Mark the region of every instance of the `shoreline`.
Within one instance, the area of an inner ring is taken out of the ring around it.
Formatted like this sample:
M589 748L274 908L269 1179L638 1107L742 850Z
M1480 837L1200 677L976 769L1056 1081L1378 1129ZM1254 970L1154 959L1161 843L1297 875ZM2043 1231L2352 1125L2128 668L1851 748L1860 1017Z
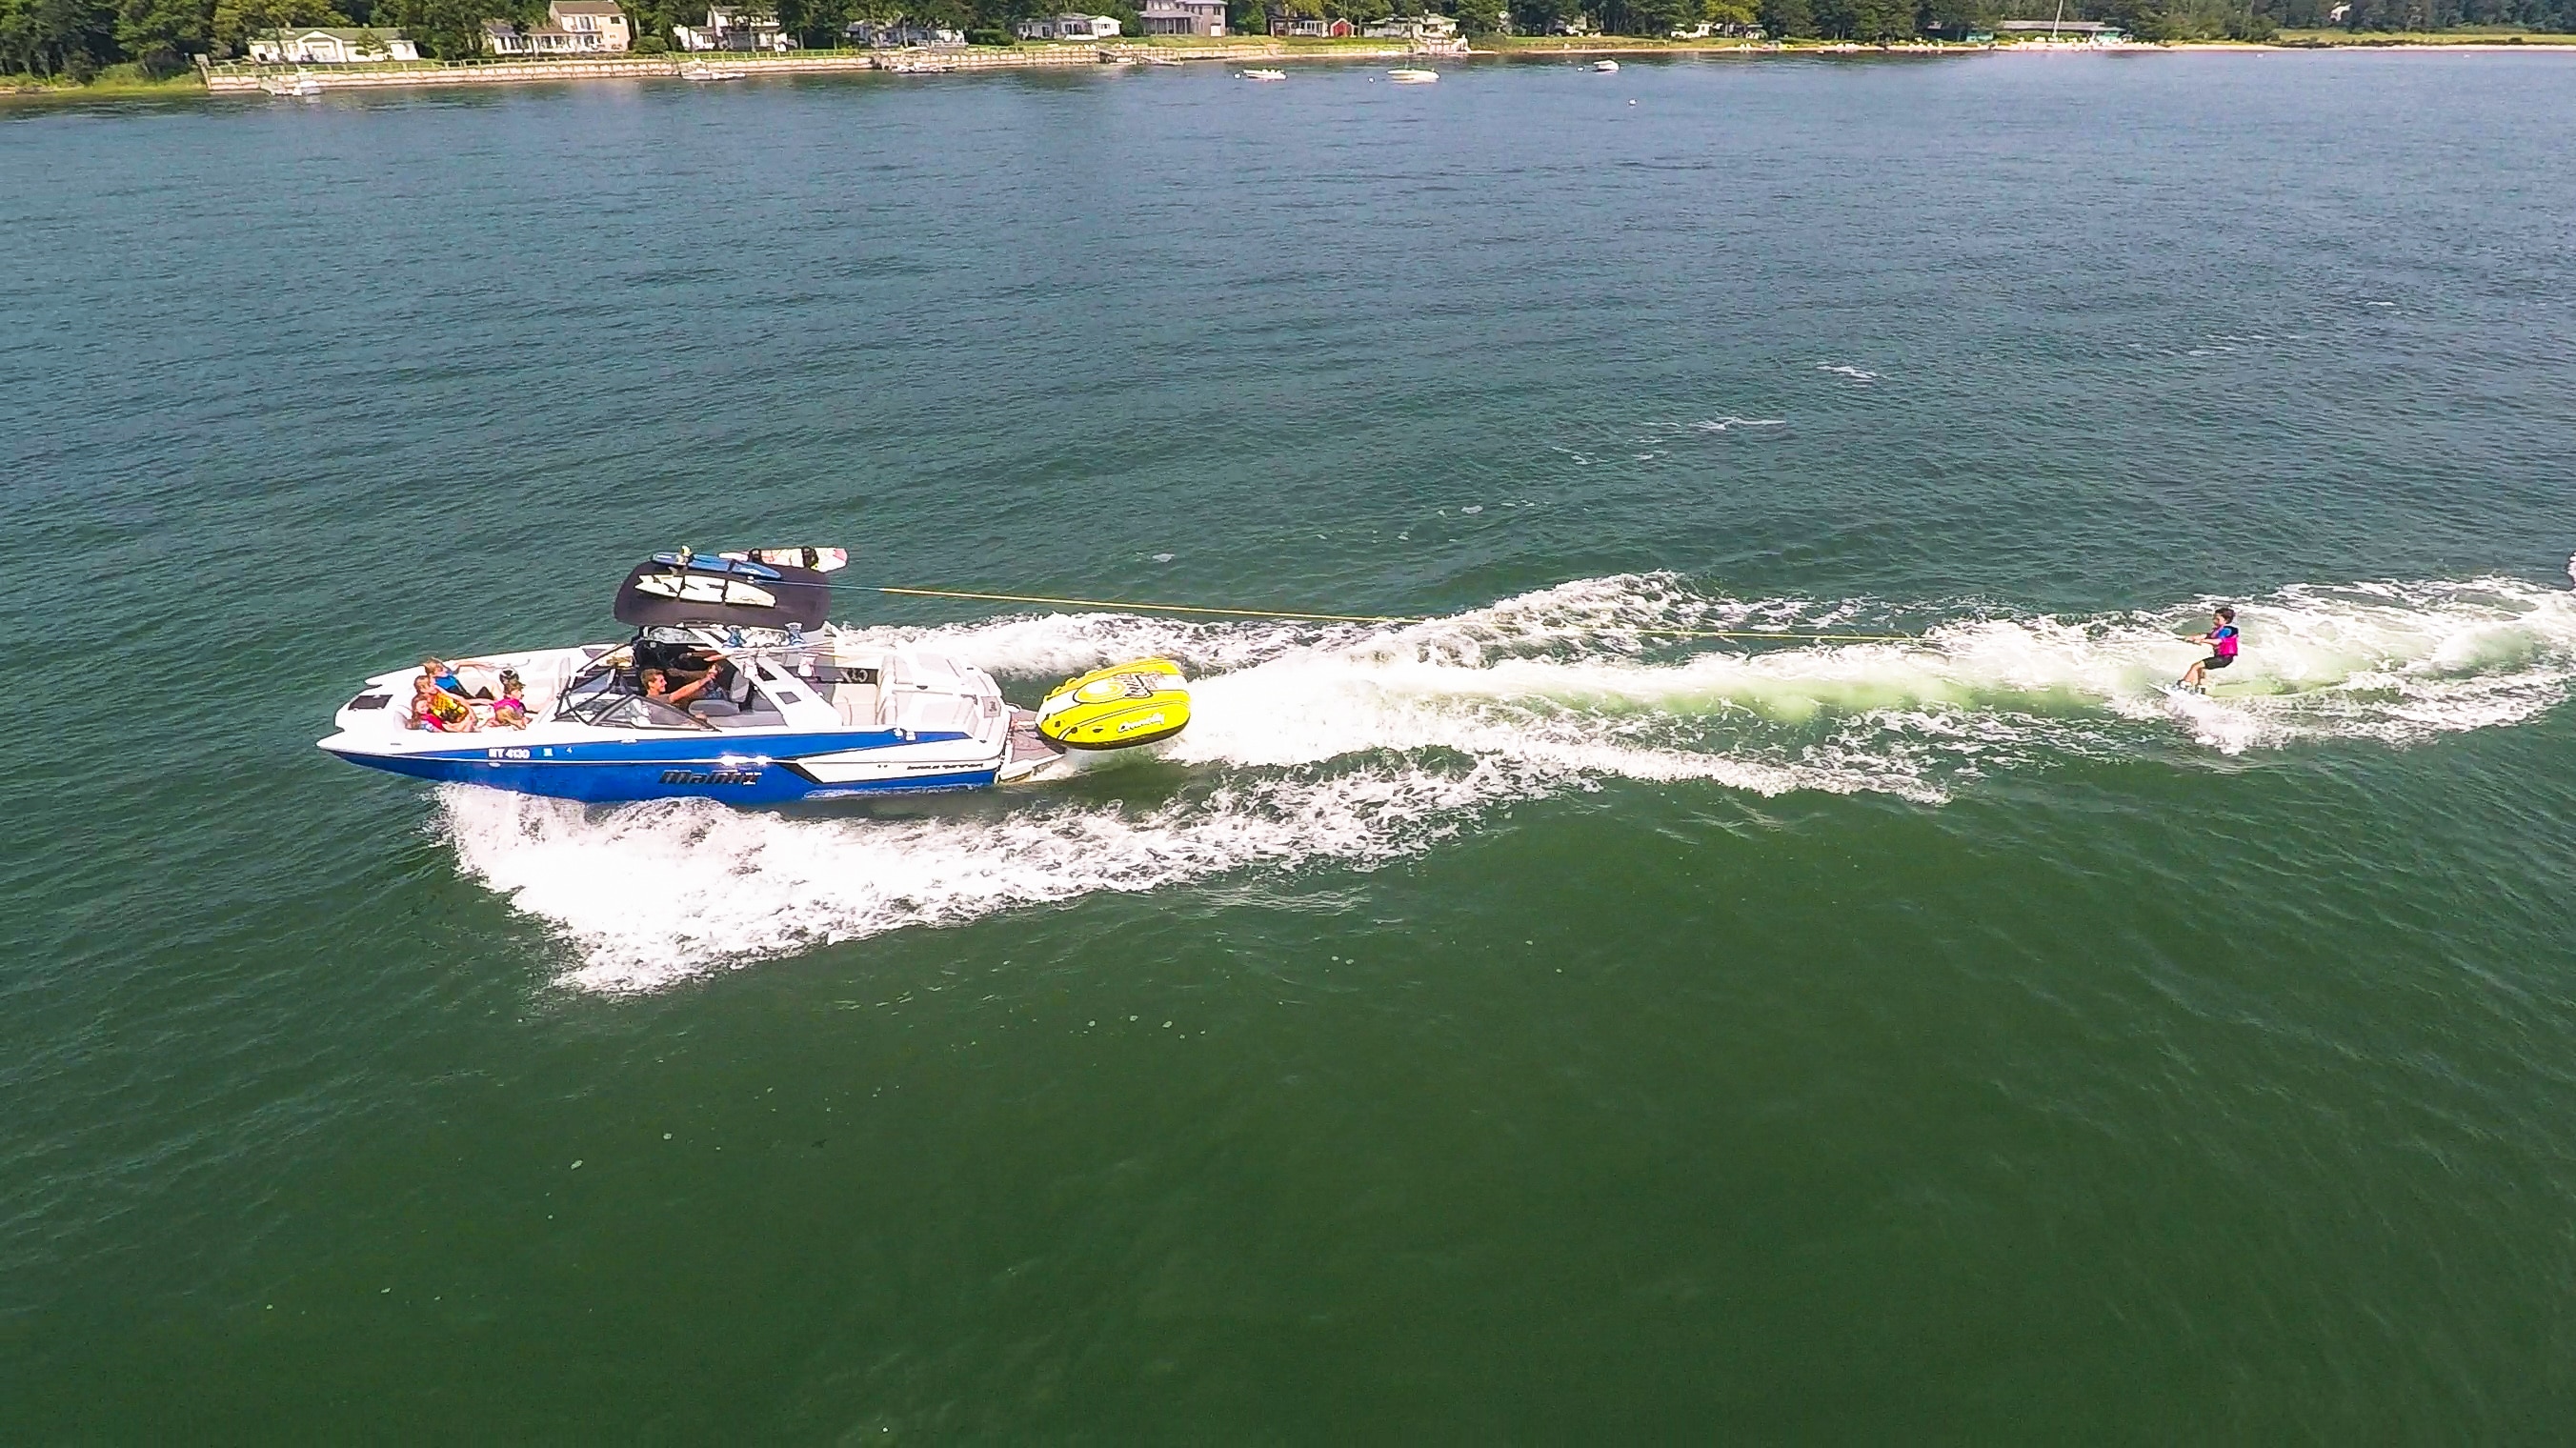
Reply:
M195 95L270 95L283 79L312 80L321 92L627 79L686 79L693 68L712 68L730 79L860 72L907 75L1156 64L1415 61L1676 56L1781 57L1950 57L2005 54L2292 53L2333 52L2576 54L2576 35L2395 38L2376 34L2322 38L2306 33L2269 41L2200 40L2099 47L2008 44L1814 42L1779 45L1744 40L1679 42L1620 37L1578 37L1484 45L1458 52L1426 53L1409 45L1349 43L1299 45L1268 37L1200 44L1029 45L955 50L627 55L613 58L452 64L430 61L342 67L211 66L159 82L125 78L77 86L42 82L0 88L0 101L143 99Z
M399 63L385 67L208 69L202 78L208 95L259 94L280 78L313 79L323 91L612 79L693 79L692 67L715 72L705 83L767 76L873 72L891 75L926 75L981 71L1078 68L1146 64L1151 59L1221 63L1319 58L1284 48L1247 43L1187 48L1035 45L948 51L709 53L456 65L433 62ZM1334 51L1322 57L1360 60L1401 59L1411 53L1399 45Z

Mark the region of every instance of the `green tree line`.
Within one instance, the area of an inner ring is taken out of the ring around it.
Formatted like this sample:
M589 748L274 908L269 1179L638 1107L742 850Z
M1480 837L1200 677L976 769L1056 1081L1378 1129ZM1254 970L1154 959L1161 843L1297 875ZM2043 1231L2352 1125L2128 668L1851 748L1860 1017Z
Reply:
M430 55L451 60L480 54L482 21L498 17L531 26L545 18L545 0L0 0L0 72L85 80L112 65L128 65L151 77L180 73L201 53L220 59L242 53L248 36L275 27L370 25L401 27ZM1698 24L1761 28L1773 37L1879 41L1986 28L2003 19L2047 19L2057 12L2056 0L1435 0L1471 36L1509 28L1533 35L1579 19L1609 33L1653 37ZM2065 7L2065 18L2111 21L2143 40L2267 39L2283 28L2323 28L2335 22L2356 30L2435 30L2467 25L2515 26L2538 31L2576 31L2576 0L2353 0L2338 23L2331 18L2340 0L2080 0ZM834 44L850 22L908 20L979 32L1005 32L1018 20L1066 8L1058 0L776 0L781 25L808 47ZM1422 0L1231 0L1228 19L1239 32L1265 31L1269 11L1363 23L1417 10ZM626 7L641 49L663 49L675 25L701 23L706 0L632 0ZM1135 22L1132 0L1080 6Z
M2354 0L2339 19L2333 12L2344 0L2069 0L2061 18L2115 23L2139 40L2271 39L2284 29L2346 28L2357 31L2430 31L2466 26L2514 26L2542 32L2576 31L2576 0ZM2054 0L1765 0L1758 0L1763 28L1776 37L1888 41L1923 33L1955 34L1988 29L2003 20L2048 20L2062 14Z
M2140 40L2266 39L2283 29L2436 30L2465 26L2515 26L2537 31L2576 31L2576 0L2354 0L2339 20L2332 13L2345 0L2068 0L2061 10L2056 0L1436 0L1427 7L1451 15L1471 37L1508 29L1537 36L1578 20L1608 34L1655 37L1704 23L1725 30L1758 27L1773 38L1884 41L1986 30L2002 20L2094 20L2118 25ZM1228 21L1242 32L1265 28L1264 8L1303 17L1348 19L1358 24L1418 9L1413 0L1234 0Z

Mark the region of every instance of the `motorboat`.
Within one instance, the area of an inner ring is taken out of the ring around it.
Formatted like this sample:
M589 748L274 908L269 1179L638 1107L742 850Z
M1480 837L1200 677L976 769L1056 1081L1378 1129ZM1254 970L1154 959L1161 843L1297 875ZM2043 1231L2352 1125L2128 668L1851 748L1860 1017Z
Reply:
M1409 67L1392 69L1387 72L1390 82L1398 84L1424 84L1437 82L1440 78L1438 73L1433 70Z
M1248 68L1239 73L1244 80L1264 82L1283 81L1287 78L1286 71L1274 68Z
M1596 73L1616 73L1620 68L1618 62L1612 59L1605 58L1594 61L1589 68Z
M982 788L1069 773L1068 751L1139 747L1169 737L1188 722L1186 682L1170 662L1152 659L1083 676L1050 694L1050 728L1035 711L1012 708L989 673L940 652L829 624L830 583L820 567L677 550L636 564L617 589L612 614L635 632L626 641L497 653L452 661L451 724L413 714L418 669L379 673L340 709L319 748L352 763L417 778L597 803L704 797L742 806ZM516 675L523 712L502 708L504 670ZM683 675L706 683L673 690L668 681ZM810 564L836 561L799 549Z

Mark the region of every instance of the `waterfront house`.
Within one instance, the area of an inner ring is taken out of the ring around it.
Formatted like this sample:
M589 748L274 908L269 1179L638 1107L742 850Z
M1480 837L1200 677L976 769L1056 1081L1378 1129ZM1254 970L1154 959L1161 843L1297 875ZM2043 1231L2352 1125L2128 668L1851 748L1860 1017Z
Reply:
M1357 32L1349 20L1306 17L1294 17L1275 11L1268 14L1268 29L1271 36L1290 38L1349 38Z
M2028 43L2035 41L2066 45L2079 43L2093 46L2112 47L2127 44L2127 34L2116 25L2102 22L2051 20L2008 20L1997 22L1993 28L2008 41Z
M553 0L548 9L552 26L572 38L572 50L594 52L625 52L631 47L631 31L625 14L616 0Z
M612 0L555 0L549 7L548 23L523 32L507 20L487 19L483 27L485 49L493 55L527 57L623 53L630 49L630 29L622 9Z
M248 38L246 47L252 60L271 64L358 64L391 61L416 61L420 58L416 46L398 29L378 27L282 28Z
M1049 41L1092 41L1117 38L1121 32L1120 22L1114 16L1073 14L1029 18L1016 23L1015 32L1019 39Z
M766 51L785 52L794 49L794 41L784 34L775 12L750 9L709 9L704 26L673 26L673 36L682 49L690 51Z
M1142 12L1143 31L1147 36L1192 36L1218 38L1226 35L1224 0L1146 0Z
M903 22L856 21L845 28L845 37L856 44L872 48L936 48L961 47L967 44L963 32L950 28Z
M1445 41L1454 38L1457 32L1456 22L1448 16L1435 14L1396 16L1367 24L1362 33L1366 38Z

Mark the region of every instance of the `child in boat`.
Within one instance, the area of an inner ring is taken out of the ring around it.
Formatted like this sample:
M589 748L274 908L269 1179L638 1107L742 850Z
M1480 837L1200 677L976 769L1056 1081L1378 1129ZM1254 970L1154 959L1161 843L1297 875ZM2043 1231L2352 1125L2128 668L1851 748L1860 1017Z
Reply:
M441 691L459 700L478 700L489 699L489 694L466 686L457 672L456 666L434 657L424 658L421 666L423 674L431 678Z
M2213 626L2209 632L2194 637L2189 641L2208 645L2212 651L2207 657L2192 664L2178 683L2180 687L2197 691L2204 689L2206 672L2229 667L2236 661L2239 650L2239 631L2235 625L2236 611L2231 607L2220 607L2213 612Z
M523 729L527 727L529 719L524 699L521 678L515 670L503 669L499 676L499 696L493 701L491 711L493 727Z
M436 732L465 732L474 728L471 711L462 701L440 689L434 678L425 672L415 679L414 696L408 719L408 727Z

